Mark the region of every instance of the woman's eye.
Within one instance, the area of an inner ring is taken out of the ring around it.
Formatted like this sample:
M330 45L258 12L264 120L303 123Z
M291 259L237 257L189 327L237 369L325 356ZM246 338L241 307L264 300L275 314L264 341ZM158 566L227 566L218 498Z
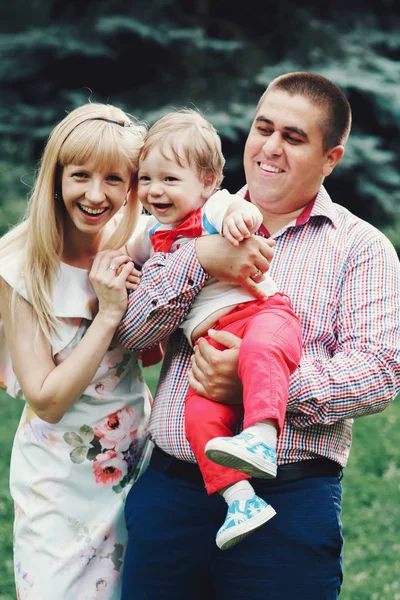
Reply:
M72 174L73 177L78 178L86 178L87 176L87 174L83 172L76 172Z

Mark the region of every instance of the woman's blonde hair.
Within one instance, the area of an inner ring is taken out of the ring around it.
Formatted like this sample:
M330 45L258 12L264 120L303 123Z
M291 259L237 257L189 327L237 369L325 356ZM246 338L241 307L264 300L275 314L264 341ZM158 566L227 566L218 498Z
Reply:
M223 170L225 163L225 159L222 153L221 140L216 130L210 122L198 111L186 108L168 113L159 119L148 131L139 156L139 161L146 158L151 149L157 145L164 158L170 158L171 151L174 158L181 167L188 166L195 169L200 180L204 181L209 177L215 178L215 188L219 187L223 179Z
M134 121L131 116L115 106L95 103L84 105L70 112L54 129L50 135L44 150L35 184L31 195L26 213L21 223L9 231L0 241L0 260L5 260L13 252L23 251L24 260L21 266L24 284L41 328L47 337L56 331L57 321L53 313L52 298L52 285L62 259L64 246L64 229L65 209L61 193L61 179L62 169L69 164L83 165L88 160L94 163L95 168L105 168L113 170L126 165L132 170L131 189L121 222L109 239L105 240L102 248L115 249L122 247L126 243L134 228L140 212L140 206L135 192L138 163L138 156L146 130L144 126Z

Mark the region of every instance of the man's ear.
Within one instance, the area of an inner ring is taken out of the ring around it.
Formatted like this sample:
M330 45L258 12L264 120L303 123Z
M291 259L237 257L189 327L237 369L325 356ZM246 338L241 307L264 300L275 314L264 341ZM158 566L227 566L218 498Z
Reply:
M345 149L343 145L338 145L329 150L326 157L326 161L323 167L323 176L326 177L331 174L336 165L337 165L344 155Z

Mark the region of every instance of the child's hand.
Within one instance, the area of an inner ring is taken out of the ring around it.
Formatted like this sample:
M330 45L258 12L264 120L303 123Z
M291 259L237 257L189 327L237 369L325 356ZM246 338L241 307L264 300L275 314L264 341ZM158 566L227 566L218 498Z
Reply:
M140 271L135 268L134 268L131 273L128 277L126 281L126 286L127 290L136 290L140 282L141 276L141 271Z
M140 282L141 275L141 271L135 268L133 268L131 272L128 276L126 280L126 289L129 290L136 290ZM121 269L121 267L119 267L116 272L118 276ZM129 260L126 261L129 262Z
M258 230L263 220L262 214L257 207L249 202L241 203L240 208L237 208L231 212L228 210L224 220L222 234L234 246L238 246L242 240L249 237Z

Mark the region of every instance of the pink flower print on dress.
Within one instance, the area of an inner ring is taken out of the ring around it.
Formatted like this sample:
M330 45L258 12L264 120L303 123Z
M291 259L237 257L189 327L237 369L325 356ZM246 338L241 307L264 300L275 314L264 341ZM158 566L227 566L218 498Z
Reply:
M107 531L104 535L103 539L97 550L98 555L102 558L108 558L114 551L117 544L117 539L114 531Z
M71 598L82 600L109 600L116 597L115 593L120 577L119 571L115 569L113 562L109 559L100 559L96 557L90 561L85 569L85 577L76 579L74 583L71 587Z
M131 353L128 353L126 349L122 346L117 346L108 352L104 360L104 363L107 367L112 368L118 365L124 361L124 357L126 354L129 359Z
M116 376L108 375L107 378L97 382L94 386L96 392L101 395L105 395L109 394L118 386L120 382L120 378Z
M98 437L103 448L112 448L119 452L127 450L130 445L132 440L136 437L137 429L140 423L141 417L140 413L135 411L132 407L128 407L110 415L98 423L94 430L95 435Z
M107 452L98 454L96 460L93 464L93 469L96 483L109 487L117 485L127 473L127 465L123 458L123 456L112 450L108 450Z

